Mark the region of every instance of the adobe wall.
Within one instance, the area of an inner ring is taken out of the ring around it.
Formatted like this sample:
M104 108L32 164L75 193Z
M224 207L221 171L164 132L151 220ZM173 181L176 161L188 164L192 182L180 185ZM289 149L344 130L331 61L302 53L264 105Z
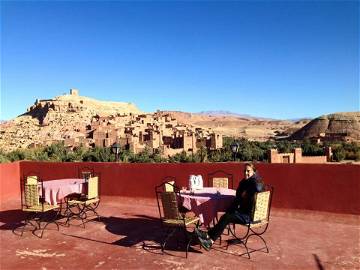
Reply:
M326 163L327 161L327 157L325 156L302 156L302 158L301 158L303 163Z
M287 163L283 161L284 156L285 157L288 158L288 163L301 163L301 154L299 158L299 156L293 153L277 153L279 152L275 149L272 149L271 148L269 158L270 156L270 163ZM295 161L296 159L296 162Z
M1 179L2 194L9 194L6 196L17 196L20 177L37 171L42 179L47 180L79 176L81 169L91 170L100 175L101 182L100 195L140 197L154 198L154 187L158 184L167 176L176 176L178 186L187 186L189 174L201 174L206 184L208 180L208 175L216 171L221 170L234 176L234 186L236 188L242 175L244 164L231 162L225 163L182 163L174 164L158 163L136 164L77 162L69 163L35 162L20 162L20 173L9 172L18 166L11 164L1 164L1 168L7 171L1 174L7 176L5 180ZM273 206L279 208L304 209L339 213L360 214L360 196L358 196L360 189L360 166L349 164L279 164L259 163L257 167L265 182L271 184L275 187Z
M321 156L303 156L302 153L302 149L300 148L295 148L293 152L294 153L278 153L277 149L270 149L269 152L269 159L270 163L321 163L325 163L329 161L331 161L332 152L330 147L326 147L325 151L327 155ZM288 158L288 162L284 162L284 158Z

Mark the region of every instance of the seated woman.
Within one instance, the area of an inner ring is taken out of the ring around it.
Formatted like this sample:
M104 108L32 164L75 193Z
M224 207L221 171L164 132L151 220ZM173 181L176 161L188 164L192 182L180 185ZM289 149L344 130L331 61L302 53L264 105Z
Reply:
M242 224L246 224L250 222L252 209L254 202L254 196L256 192L260 192L264 190L264 184L261 179L256 173L256 169L253 163L246 163L244 173L244 179L240 181L239 185L236 191L236 197L231 205L220 219L218 223L212 228L207 232L195 229L195 233L196 233L202 247L208 251L211 247L214 241L221 235L228 224L233 223Z

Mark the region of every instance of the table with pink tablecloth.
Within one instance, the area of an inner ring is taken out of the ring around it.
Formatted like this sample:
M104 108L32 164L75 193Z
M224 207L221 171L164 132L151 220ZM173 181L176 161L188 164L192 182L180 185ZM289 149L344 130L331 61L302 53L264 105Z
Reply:
M219 188L207 187L200 190L196 190L192 192L188 191L181 191L180 195L181 199L181 205L187 209L195 213L199 217L201 222L206 226L208 226L212 220L216 217L218 212L225 212L226 210L231 204L235 198L236 190L224 188Z
M62 201L67 195L74 193L80 193L84 192L85 184L84 186L85 180L86 179L78 178L73 178L69 179L61 179L45 181L42 183L43 189L43 193L45 201L53 205L57 205L57 203Z

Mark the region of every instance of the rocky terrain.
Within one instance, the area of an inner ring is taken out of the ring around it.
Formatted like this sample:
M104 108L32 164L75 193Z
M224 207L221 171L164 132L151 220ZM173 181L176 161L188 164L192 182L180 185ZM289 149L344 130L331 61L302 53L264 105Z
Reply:
M27 112L11 120L0 123L0 149L7 152L20 148L26 148L50 143L54 141L75 138L82 136L86 133L86 128L95 117L134 115L145 114L132 103L101 101L78 95L78 90L72 89L70 94L59 96L53 99L41 100L36 100L34 104L28 108ZM277 120L220 112L189 113L174 111L164 111L180 123L185 125L207 129L224 136L239 137L263 141L273 138L290 137L294 139L298 139L318 137L327 138L341 137L360 142L360 112L344 113L322 116L313 120L305 119L297 121Z
M41 100L36 100L34 104L26 110L27 112L13 119L0 124L0 149L7 152L20 148L26 148L58 140L64 140L64 138L75 138L84 133L86 126L90 124L94 116L124 115L133 114L141 114L142 112L132 103L100 101L83 96L79 96L77 90L72 90L72 94L59 96L53 99Z
M345 113L340 113L325 115L319 117L313 120L308 123L302 128L298 130L292 134L291 139L295 139L300 140L307 138L323 138L323 140L331 140L344 139L350 141L360 141L360 112L343 112Z

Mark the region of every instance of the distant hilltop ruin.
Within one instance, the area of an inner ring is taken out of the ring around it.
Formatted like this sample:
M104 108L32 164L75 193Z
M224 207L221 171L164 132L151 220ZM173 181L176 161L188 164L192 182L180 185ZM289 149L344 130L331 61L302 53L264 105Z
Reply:
M34 104L27 109L27 113L24 115L30 115L36 118L38 118L41 125L47 125L58 118L62 113L75 113L90 117L94 115L102 115L100 116L113 115L140 114L143 113L133 103L117 102L100 101L79 95L79 91L76 89L70 89L70 94L56 97L54 99L36 100Z
M119 143L122 148L130 150L136 153L143 151L147 147L167 157L181 152L194 153L200 148L217 149L222 148L222 135L216 133L209 129L178 123L176 119L168 114L159 111L155 113L143 113L133 103L100 101L79 95L79 91L71 88L69 94L56 97L54 99L38 100L22 115L1 125L0 140L0 148L5 151L10 151L20 148L30 148L48 145L56 142L63 141L67 147L72 148L82 145L88 147L109 147L115 143Z

